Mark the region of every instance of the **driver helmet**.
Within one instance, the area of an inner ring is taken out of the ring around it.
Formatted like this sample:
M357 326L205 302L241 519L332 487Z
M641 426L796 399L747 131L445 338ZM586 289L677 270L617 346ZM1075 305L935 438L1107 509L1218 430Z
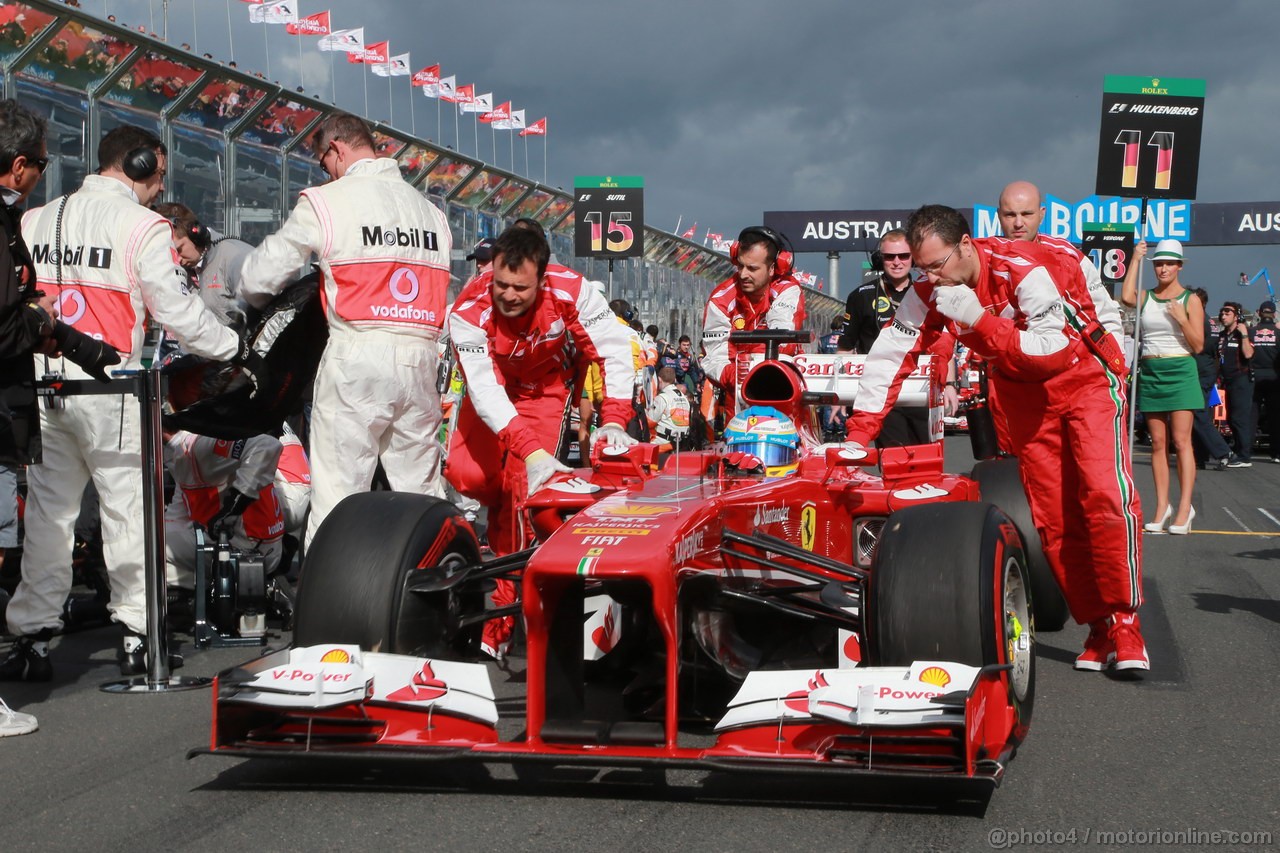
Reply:
M744 453L758 458L763 465L765 478L772 479L789 475L797 471L800 440L795 425L792 420L775 408L767 406L753 406L733 416L724 433L727 448L730 453Z

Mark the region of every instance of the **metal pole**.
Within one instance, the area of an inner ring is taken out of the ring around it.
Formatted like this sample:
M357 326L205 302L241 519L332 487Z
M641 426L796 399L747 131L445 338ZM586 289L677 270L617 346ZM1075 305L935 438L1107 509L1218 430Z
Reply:
M614 259L610 258L608 261L608 281L607 290L610 302L614 299L614 289L613 285L614 279Z
M840 256L838 252L832 251L827 254L828 264L828 279L830 282L830 293L833 298L839 299L839 260Z
M102 691L116 693L151 693L200 688L210 685L212 679L175 677L170 674L167 630L167 595L165 565L165 534L163 520L164 473L161 416L163 399L162 376L158 369L150 368L122 373L132 374L140 411L145 570L147 675L103 684Z
M1131 455L1133 450L1136 426L1136 410L1138 377L1141 363L1141 318L1143 298L1143 268L1140 264L1138 272L1135 299L1134 339L1128 403L1129 407L1128 440ZM1145 224L1147 216L1148 199L1144 196L1141 200L1138 240L1145 240Z

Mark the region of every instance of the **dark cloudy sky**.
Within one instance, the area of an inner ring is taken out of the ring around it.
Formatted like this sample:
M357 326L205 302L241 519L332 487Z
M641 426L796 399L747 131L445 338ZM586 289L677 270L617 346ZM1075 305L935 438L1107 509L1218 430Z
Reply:
M366 42L390 39L392 54L410 51L415 69L439 61L445 74L525 110L528 121L548 116L548 184L569 187L576 174L642 174L648 224L673 231L678 220L729 234L760 220L763 210L908 208L931 201L962 207L993 202L1003 183L1024 177L1060 198L1075 201L1094 192L1103 76L1110 74L1204 78L1208 84L1197 201L1280 200L1276 140L1280 135L1280 3L1220 0L959 2L858 0L704 0L700 2L587 0L297 0L302 15L332 9L334 27L366 27ZM170 41L193 41L222 60L229 57L227 10L230 6L236 60L242 69L270 66L271 76L328 99L331 55L307 46L300 69L295 38L248 23L248 4L235 0L170 0ZM1208 286L1214 298L1260 302L1261 284L1248 292L1233 286L1239 271L1280 264L1278 249L1191 249L1183 283ZM404 78L395 79L395 100L388 104L387 80L335 62L338 105L363 113L366 81L371 116L410 130L410 92ZM80 0L91 13L107 9L129 23L160 22L161 0ZM435 102L417 95L412 108L418 134L453 141L453 121L447 114L437 137ZM481 132L479 154L508 168L512 156L501 133L496 159L486 130ZM530 172L542 177L542 140L529 140ZM462 151L476 153L470 115L461 124ZM524 140L515 140L515 170L524 173ZM826 260L802 255L801 266L821 273Z

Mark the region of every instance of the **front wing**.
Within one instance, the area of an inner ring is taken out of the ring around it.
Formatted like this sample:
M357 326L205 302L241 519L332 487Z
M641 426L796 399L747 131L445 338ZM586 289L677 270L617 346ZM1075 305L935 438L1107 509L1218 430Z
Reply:
M726 771L886 774L997 783L1016 749L1014 708L1009 704L1008 667L976 668L943 661L921 661L910 666L751 672L716 726L711 746L687 746L673 733L648 746L603 731L589 742L567 742L539 732L508 741L498 735L499 714L485 665L364 652L350 645L286 649L219 674L214 684L212 737L209 746L189 753L260 757L284 757L361 754L507 763L539 762L568 765L645 766Z

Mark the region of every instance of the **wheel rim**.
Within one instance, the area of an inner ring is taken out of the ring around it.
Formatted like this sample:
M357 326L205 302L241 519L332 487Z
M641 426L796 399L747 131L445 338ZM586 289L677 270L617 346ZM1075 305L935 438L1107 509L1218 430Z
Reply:
M423 595L406 591L402 593L400 607L394 632L399 639L397 646L407 653L428 657L441 654L455 635L457 621L463 606L462 597L457 587L448 591L429 595ZM467 557L457 552L449 552L435 566L417 571L428 571L449 577L468 565ZM406 584L413 580L416 572L410 572L406 577Z
M1033 627L1025 582L1020 563L1014 556L1008 556L1005 561L1003 582L1004 594L1004 640L1006 662L1012 664L1011 681L1014 695L1021 700L1028 695L1034 651Z

